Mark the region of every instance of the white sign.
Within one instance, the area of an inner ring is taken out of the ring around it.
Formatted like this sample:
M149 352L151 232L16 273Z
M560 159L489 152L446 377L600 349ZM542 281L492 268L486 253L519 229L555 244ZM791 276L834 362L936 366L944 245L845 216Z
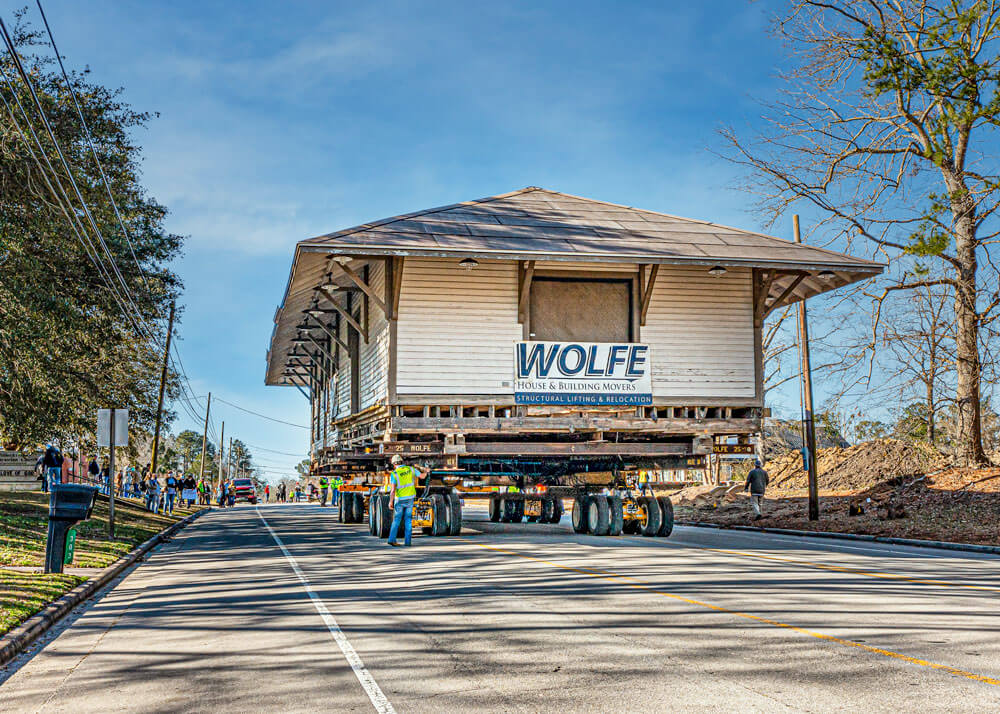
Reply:
M99 409L97 423L97 438L99 447L111 447L111 416L114 412L114 446L128 446L128 409Z
M514 395L516 404L597 405L652 405L651 369L649 346L636 343L517 342L514 353Z

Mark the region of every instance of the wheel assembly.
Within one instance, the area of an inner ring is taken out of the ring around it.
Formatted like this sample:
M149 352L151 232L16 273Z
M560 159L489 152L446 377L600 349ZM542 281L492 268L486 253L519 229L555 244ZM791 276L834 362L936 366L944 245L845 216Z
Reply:
M553 499L552 504L552 512L551 519L547 522L555 524L560 522L563 515L564 511L561 499Z
M389 507L389 497L386 493L379 496L379 510L380 514L379 521L379 537L383 539L387 539L391 528L392 520L392 511Z
M608 534L612 536L618 536L622 534L623 527L624 523L623 518L623 506L621 496L608 496L609 514L609 529Z
M603 536L608 535L610 526L610 510L607 496L598 495L590 498L588 505L588 532L593 535Z
M491 496L489 500L489 520L492 522L500 522L502 514L501 499L496 496Z
M658 501L652 497L645 496L639 498L638 501L640 512L640 517L638 521L640 525L639 531L642 535L650 537L657 535L660 526L661 518L661 513Z
M461 499L459 494L453 490L448 495L448 509L450 513L448 535L461 535L463 520Z
M433 523L431 536L442 536L448 534L447 511L444 495L437 493L431 495Z
M369 531L370 535L374 536L376 532L377 504L377 497L373 494L369 499L368 519Z
M574 532L579 534L588 532L588 503L589 497L585 494L579 494L574 500L572 511L572 525Z
M666 537L670 535L672 531L674 523L674 516L672 503L669 497L663 496L658 499L661 513L661 522L657 534L660 537Z

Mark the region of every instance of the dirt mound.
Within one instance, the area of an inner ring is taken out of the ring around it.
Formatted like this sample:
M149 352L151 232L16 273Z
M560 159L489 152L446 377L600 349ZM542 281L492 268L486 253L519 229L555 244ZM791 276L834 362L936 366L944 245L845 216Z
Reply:
M910 443L892 439L879 439L844 448L836 447L819 449L817 459L818 487L822 491L855 491L867 489L886 480L901 477L913 477L945 468L948 460L932 447L924 444ZM766 467L770 477L771 489L779 491L796 491L808 489L807 473L802 470L802 459L799 452L791 451L770 460Z

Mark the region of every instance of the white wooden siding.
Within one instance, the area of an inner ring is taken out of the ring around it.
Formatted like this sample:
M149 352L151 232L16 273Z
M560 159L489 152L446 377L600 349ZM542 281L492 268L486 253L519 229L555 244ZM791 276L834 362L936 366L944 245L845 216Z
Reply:
M458 268L458 259L407 258L404 265L397 330L397 394L510 394L513 374L513 344L522 338L522 328L517 319L517 262L481 260L478 267L469 271Z
M338 361L339 367L336 380L336 418L340 419L350 414L350 387L351 383L350 376L351 362L346 349L339 348L339 357ZM345 344L349 344L347 335L349 327L345 321L341 319L338 335Z
M369 299L369 343L360 340L359 350L360 376L359 397L361 410L387 399L389 340L389 326L385 314ZM373 262L369 270L369 283L376 295L385 296L385 267L383 262Z
M663 265L659 271L649 306L646 325L640 328L640 341L649 345L653 369L653 391L655 397L714 397L753 398L755 394L755 372L751 270L730 268L724 276L713 277L703 268L686 268Z

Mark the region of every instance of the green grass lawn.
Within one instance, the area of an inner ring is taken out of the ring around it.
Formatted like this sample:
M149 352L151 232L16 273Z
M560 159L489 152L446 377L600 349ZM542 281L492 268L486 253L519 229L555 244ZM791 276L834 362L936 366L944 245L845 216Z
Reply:
M38 492L0 492L0 634L4 633L86 579L68 575L48 575L25 573L3 569L12 566L44 566L49 495ZM194 511L187 509L176 509L173 516L155 515L146 511L138 501L131 499L116 499L115 517L116 537L113 541L107 538L108 504L106 498L99 497L90 520L77 524L74 567L106 567L152 536Z

